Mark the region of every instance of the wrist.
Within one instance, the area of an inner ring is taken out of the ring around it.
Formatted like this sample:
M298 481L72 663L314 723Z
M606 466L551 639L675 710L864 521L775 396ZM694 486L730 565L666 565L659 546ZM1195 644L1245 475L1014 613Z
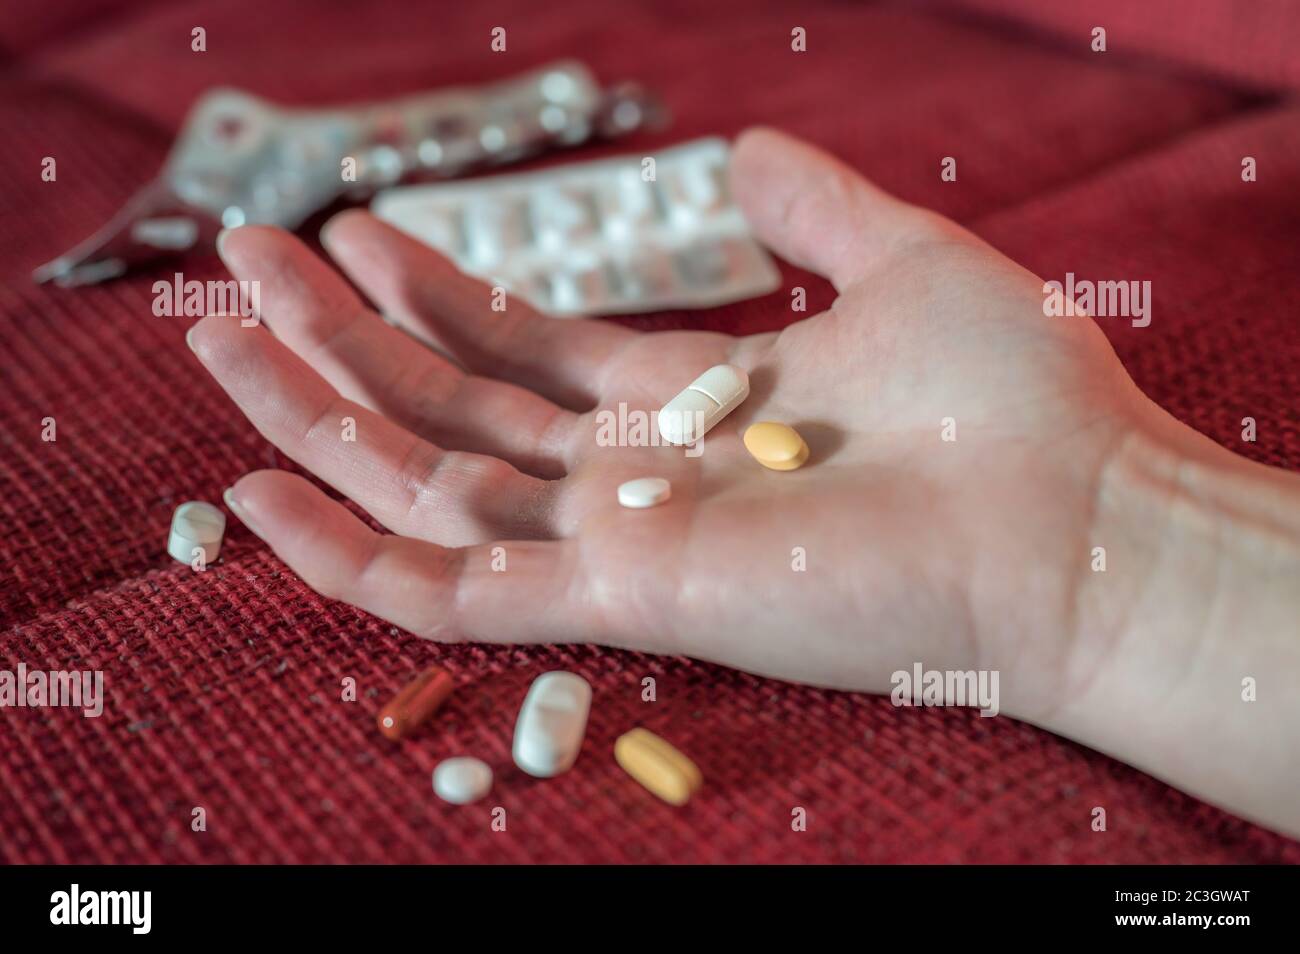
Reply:
M1293 689L1300 680L1300 587L1300 478L1235 456L1151 406L1110 456L1099 477L1089 551L1076 586L1076 633L1066 681L1071 690L1049 719L1049 726L1240 814L1292 832L1300 830L1300 815L1293 794L1300 781L1294 754L1300 732L1300 700Z

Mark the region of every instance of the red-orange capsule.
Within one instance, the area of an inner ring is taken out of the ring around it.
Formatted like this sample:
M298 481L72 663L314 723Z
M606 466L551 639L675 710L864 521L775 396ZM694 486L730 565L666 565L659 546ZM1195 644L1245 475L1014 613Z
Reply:
M385 737L395 740L402 738L431 717L450 695L454 686L452 677L445 669L435 666L423 672L404 688L379 711L377 722L378 728Z

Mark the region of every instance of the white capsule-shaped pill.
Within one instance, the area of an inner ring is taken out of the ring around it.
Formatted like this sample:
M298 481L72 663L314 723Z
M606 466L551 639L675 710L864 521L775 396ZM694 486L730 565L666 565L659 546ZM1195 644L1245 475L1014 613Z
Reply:
M747 373L739 367L724 364L711 367L664 406L658 414L658 425L661 436L665 442L675 445L691 444L702 437L736 407L745 400L749 393L749 381Z
M569 672L553 671L539 676L532 684L521 707L514 734L512 752L515 763L525 772L536 777L552 777L568 770L576 761L584 739L591 697L591 687L582 677Z
M196 550L202 550L202 565L209 564L216 560L220 551L226 523L225 514L214 505L201 501L189 501L177 507L173 516L167 548L169 555L182 563L193 564L197 556Z
M492 770L487 764L477 758L467 757L455 757L440 762L433 771L432 780L434 791L443 800L456 805L469 804L482 798L490 791L493 780Z
M665 502L671 498L671 484L667 479L655 477L644 477L621 483L617 492L619 503L625 508L642 509L652 507Z

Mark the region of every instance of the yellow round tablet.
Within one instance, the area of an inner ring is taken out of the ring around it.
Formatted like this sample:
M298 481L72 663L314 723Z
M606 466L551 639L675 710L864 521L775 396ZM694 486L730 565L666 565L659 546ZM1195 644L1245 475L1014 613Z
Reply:
M793 470L803 466L809 455L809 450L803 439L794 428L779 422L764 421L753 424L744 433L743 440L745 447L760 464L772 470Z

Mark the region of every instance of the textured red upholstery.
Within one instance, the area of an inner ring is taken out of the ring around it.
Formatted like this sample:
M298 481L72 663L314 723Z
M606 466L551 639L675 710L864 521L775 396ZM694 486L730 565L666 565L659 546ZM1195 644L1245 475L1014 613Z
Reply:
M78 291L33 287L28 272L96 227L155 170L193 97L213 84L232 83L293 104L363 99L497 77L562 55L582 58L604 79L637 78L661 89L678 116L672 129L631 149L768 122L828 147L888 188L954 216L1042 275L1152 279L1154 322L1140 331L1114 321L1106 329L1140 386L1180 418L1238 452L1285 468L1300 465L1300 107L1283 95L1298 84L1300 20L1283 0L1245 4L1095 3L1088 15L1029 0L904 4L559 3L451 4L220 0L35 4L0 4L0 361L0 667L104 669L109 700L102 719L60 709L0 711L0 860L9 862L660 861L836 862L1298 862L1300 845L1231 817L1114 761L1015 721L953 710L897 710L887 700L792 686L690 661L589 648L520 648L430 644L312 593L233 520L220 563L197 575L163 553L171 511L182 499L212 499L248 469L283 464L184 349L187 320L152 317L150 283L169 268ZM509 741L518 705L531 678L552 667L581 672L596 690L586 747L576 770L554 781L532 781L510 765ZM700 763L708 785L685 810L660 805L614 765L612 740L637 723L663 735ZM381 738L373 712L414 673L436 660L463 684L431 728L398 745ZM455 810L432 796L430 770L449 754L477 754L495 765L498 783L487 804ZM692 325L744 332L781 326L790 316L777 297L708 312L628 319L645 328ZM187 279L222 275L212 256L186 265ZM939 160L959 156L959 182L939 182ZM1110 51L1091 53L1088 30L1106 25ZM508 54L489 53L489 30L507 27ZM828 286L787 268L813 289L813 306L829 303ZM808 53L789 52L790 29L808 29ZM1240 419L1259 419L1258 443L1242 444ZM658 702L640 702L640 679L657 677ZM57 157L58 182L40 181L41 157ZM191 27L207 29L208 52L190 52ZM1244 155L1258 159L1259 182L1240 181ZM507 832L490 831L488 810L506 807ZM1107 807L1109 831L1090 830L1092 807ZM192 807L207 809L208 831L190 831ZM45 416L57 418L57 443L39 440ZM346 676L361 687L357 703L339 700ZM791 831L792 807L807 809L808 831Z

